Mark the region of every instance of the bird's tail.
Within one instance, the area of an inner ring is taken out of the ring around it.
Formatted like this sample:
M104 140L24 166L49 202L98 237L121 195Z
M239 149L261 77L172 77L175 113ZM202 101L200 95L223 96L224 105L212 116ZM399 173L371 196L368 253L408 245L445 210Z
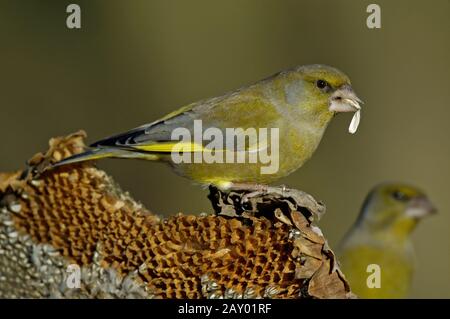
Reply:
M81 162L92 160L109 157L114 157L114 155L115 151L105 148L95 148L86 151L82 153L76 154L60 161L52 165L54 167Z
M154 160L158 159L156 155L148 154L115 148L104 148L100 147L91 149L79 154L76 154L60 161L52 165L52 167L55 167L81 162L106 158L144 158L148 160Z

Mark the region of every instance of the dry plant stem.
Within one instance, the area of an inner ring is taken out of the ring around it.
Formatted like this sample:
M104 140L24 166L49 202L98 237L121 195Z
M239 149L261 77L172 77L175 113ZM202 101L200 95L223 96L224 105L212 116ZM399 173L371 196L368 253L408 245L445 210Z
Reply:
M336 259L319 228L313 224L314 217L324 213L324 206L309 195L300 191L269 187L260 191L234 190L225 193L211 186L209 195L216 214L201 216L180 215L164 218L153 214L120 189L106 173L94 167L92 162L47 170L49 164L83 150L84 131L69 136L51 139L49 151L32 157L25 171L0 174L0 297L121 298L258 298L346 298L353 297L344 276L337 266ZM68 265L78 265L81 271L80 288L71 288L68 284Z

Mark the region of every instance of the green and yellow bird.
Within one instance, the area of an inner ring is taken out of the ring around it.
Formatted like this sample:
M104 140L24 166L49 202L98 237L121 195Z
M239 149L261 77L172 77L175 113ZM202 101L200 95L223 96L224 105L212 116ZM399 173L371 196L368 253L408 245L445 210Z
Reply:
M410 289L414 268L415 257L412 242L410 237L413 230L422 218L433 214L436 210L424 192L415 187L399 183L386 183L377 186L370 192L366 199L356 222L341 242L338 252L340 264L353 292L361 298L407 298Z
M225 189L234 184L266 184L291 173L303 165L313 154L320 142L327 126L334 115L340 112L355 112L349 131L354 134L359 122L361 101L353 91L349 78L343 73L335 68L323 65L306 65L278 73L266 79L218 97L208 99L190 104L156 121L94 143L89 150L56 163L55 166L102 158L134 158L166 162L174 168L175 172L202 184L212 184ZM204 153L223 152L226 159L228 155L242 152L247 158L256 151L261 151L261 147L277 151L276 166L272 172L263 174L261 168L268 164L261 161L251 162L241 162L219 161L175 162L172 155L180 153ZM203 131L223 133L223 145L233 145L229 140L241 137L246 141L245 145L235 143L234 147L210 148L208 138L201 141L183 141L180 149L181 140L174 139L173 131L181 129L195 135L196 124L200 124ZM277 128L278 139L266 138L258 144L248 138L247 133L252 129ZM243 129L234 131L236 136L228 137L227 133L230 128Z

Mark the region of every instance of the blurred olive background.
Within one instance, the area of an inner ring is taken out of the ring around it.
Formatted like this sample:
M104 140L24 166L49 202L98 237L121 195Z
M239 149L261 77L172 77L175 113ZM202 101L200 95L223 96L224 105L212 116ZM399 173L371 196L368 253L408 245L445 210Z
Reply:
M3 138L0 147L0 171L8 171L23 168L25 160L38 151L46 150L48 138L84 129L88 132L88 142L152 121L180 106L204 98L217 95L268 76L280 70L301 64L322 63L338 67L351 77L355 90L365 102L360 129L354 137L346 132L351 115L341 115L333 121L313 159L301 169L280 182L307 191L326 203L328 210L320 224L333 248L356 217L365 195L374 184L387 180L407 181L418 185L427 191L441 213L420 224L414 235L418 264L412 297L450 297L450 151L449 58L450 4L449 0L423 1L377 1L382 10L382 29L369 30L366 25L366 8L370 1L287 1L236 0L228 1L192 0L74 1L82 8L82 29L69 31L65 26L67 1L0 1L0 133ZM122 187L152 210L162 214L211 212L206 191L175 175L164 165L137 161L106 160L97 164L115 178Z

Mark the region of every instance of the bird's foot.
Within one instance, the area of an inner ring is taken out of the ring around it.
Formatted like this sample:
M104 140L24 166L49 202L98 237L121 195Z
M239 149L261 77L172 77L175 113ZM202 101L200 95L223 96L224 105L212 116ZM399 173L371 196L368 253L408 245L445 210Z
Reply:
M318 220L325 212L325 208L324 204L316 200L310 195L302 191L288 188L284 185L276 187L261 184L233 183L224 190L219 189L214 186L210 186L210 193L209 197L217 214L231 216L237 216L250 215L252 216L273 214L278 207L283 211L298 211L302 210L308 212L311 217L316 216Z

